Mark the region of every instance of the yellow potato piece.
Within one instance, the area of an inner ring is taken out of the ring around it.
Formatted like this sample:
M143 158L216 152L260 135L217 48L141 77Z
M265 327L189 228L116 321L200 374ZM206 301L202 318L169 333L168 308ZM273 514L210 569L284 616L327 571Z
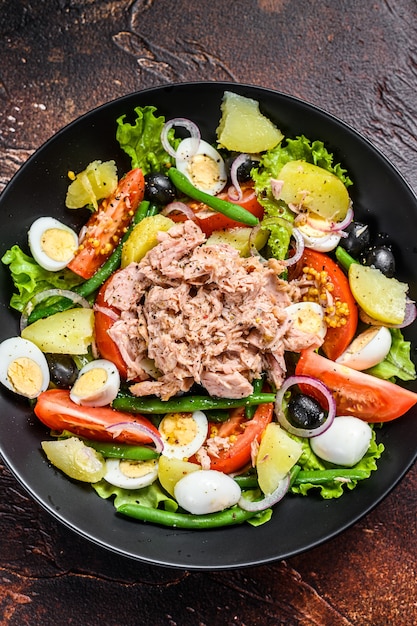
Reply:
M118 181L116 165L114 161L110 161L102 162L97 160L92 162L82 172L78 173L73 181L69 186L66 197L66 207L71 209L83 207L88 204L92 204L96 210L98 207L98 201L111 195L117 187Z
M79 355L88 353L88 347L92 344L94 333L94 313L92 309L86 308L75 308L69 310L57 313L49 317L39 320L28 326L22 331L21 336L26 339L31 341L46 353L73 354Z
M158 466L158 477L162 486L170 495L174 497L174 489L177 482L186 475L197 470L201 470L201 466L197 464L173 458L168 458L162 454L159 459Z
M214 231L208 238L205 245L214 245L227 244L237 249L242 257L250 257L250 239L253 229L244 227L235 228L226 230ZM269 234L267 230L261 230L260 228L253 239L252 243L257 250L261 250L266 245Z
M279 482L290 470L301 456L302 450L301 444L293 439L277 424L277 423L273 422L266 427L260 443L256 463L259 485L264 494L271 494L277 487Z
M231 92L225 91L221 106L222 116L217 131L218 145L232 151L254 154L268 150L276 146L283 138L282 132L266 117L259 111L259 103L255 100Z
M84 444L81 440L76 437L72 437L63 440L45 441L40 443L49 461L56 467L73 479L85 482L93 483L97 482L103 478L106 472L106 467L104 459L100 453Z
M373 267L360 265L359 263L352 263L349 268L348 276L350 288L355 299L358 304L367 315L376 320L386 324L401 324L404 319L406 303L406 296L408 289L408 285L399 281L394 278L388 278L379 270Z
M158 232L163 231L167 231L175 224L172 220L162 215L158 215L146 217L134 227L131 233L126 241L123 245L122 252L121 267L123 268L133 262L139 262L146 254L150 250L157 245L158 241L157 236Z
M278 178L284 182L279 198L288 204L301 205L304 209L317 215L327 220L341 221L345 218L350 204L349 194L344 184L336 175L310 163L300 160L287 162L279 173Z

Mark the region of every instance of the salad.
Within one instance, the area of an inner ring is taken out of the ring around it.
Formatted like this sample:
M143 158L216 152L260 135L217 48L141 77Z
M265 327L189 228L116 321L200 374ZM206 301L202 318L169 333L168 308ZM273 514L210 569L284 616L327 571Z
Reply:
M415 320L415 305L407 297L408 286L395 279L395 260L389 245L370 232L368 225L357 222L349 195L350 176L318 140L286 137L260 110L258 102L226 91L219 114L216 147L207 143L191 119L166 120L152 107L136 108L134 125L123 116L117 120L117 140L132 161L131 171L118 173L114 161L87 163L83 172L68 172L70 180L65 203L68 211L88 206L92 213L80 234L47 215L35 221L28 232L29 253L15 245L2 256L16 287L9 304L21 314L21 333L0 344L1 383L14 393L27 397L40 421L48 427L52 436L41 443L46 459L72 479L90 483L100 497L112 499L118 513L158 524L197 529L249 522L254 526L267 522L280 498L301 496L335 498L360 485L376 468L384 447L377 440L378 426L406 413L417 401L417 396L396 383L416 378L408 344L400 330Z

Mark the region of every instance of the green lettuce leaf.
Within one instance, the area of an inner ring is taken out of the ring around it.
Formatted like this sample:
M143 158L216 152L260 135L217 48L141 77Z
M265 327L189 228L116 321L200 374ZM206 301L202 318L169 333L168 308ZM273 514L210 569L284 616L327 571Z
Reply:
M40 267L36 261L30 256L24 253L18 245L14 245L10 249L6 251L1 260L3 264L8 265L15 288L18 293L13 293L10 302L11 307L21 312L24 310L26 304L36 293L53 288L66 289L70 290L76 285L82 282L82 278L67 269L57 272L51 272Z
M163 147L160 138L162 129L165 123L165 117L155 115L156 108L152 106L135 107L136 118L133 125L125 121L126 115L120 116L117 120L117 125L116 138L119 143L121 148L130 156L131 160L132 168L140 167L145 175L151 172L163 171L168 167L173 164L173 160ZM173 141L173 128L169 134L175 150L177 140Z
M415 366L410 357L410 353L411 343L404 340L402 333L399 329L391 328L392 342L390 350L384 360L375 366L366 370L366 372L379 378L386 379L393 379L394 381L398 378L404 381L416 380L416 371Z
M255 182L255 188L258 198L264 209L266 218L281 217L293 223L294 214L284 202L275 199L272 193L270 180L279 178L279 172L286 163L293 160L302 160L316 165L338 176L347 188L352 183L345 170L340 164L333 164L334 156L327 151L322 141L311 141L303 135L293 139L287 139L263 155L258 168L253 169L251 174ZM278 259L284 259L287 253L290 239L289 231L284 227L278 224L268 227L271 233L268 243L268 253Z
M307 495L311 490L318 489L323 499L339 498L344 492L344 488L351 490L355 488L359 481L350 479L347 483L339 480L333 480L322 484L303 483L301 484L293 484L290 490L294 494ZM369 478L371 472L377 470L377 465L376 461L380 458L384 450L384 445L376 443L375 431L373 430L370 445L367 452L364 456L352 469L360 470L364 479ZM339 466L322 460L316 456L311 447L308 439L292 437L302 443L303 451L298 463L303 470L313 470L337 469Z
M174 513L177 509L179 504L173 499L162 490L157 482L141 489L133 490L124 489L119 487L115 487L103 479L103 480L91 485L102 499L107 499L114 496L114 505L117 510L122 504L138 504L156 509L162 502L165 509Z

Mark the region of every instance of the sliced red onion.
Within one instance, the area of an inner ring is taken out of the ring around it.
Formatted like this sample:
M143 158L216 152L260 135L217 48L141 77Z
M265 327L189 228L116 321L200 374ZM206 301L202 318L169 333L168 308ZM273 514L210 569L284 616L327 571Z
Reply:
M94 311L99 312L105 315L114 321L117 321L120 317L120 316L115 310L108 307L94 305Z
M288 472L284 478L280 480L276 489L272 493L265 496L262 500L256 501L250 501L242 494L237 504L244 510L249 511L262 511L274 505L284 497L288 491L290 484L290 476Z
M342 236L347 236L347 234L341 232L352 222L354 215L352 207L349 207L346 216L343 221L337 222L331 221L326 223L326 226L318 224L307 214L307 220L306 220L310 227L316 230L328 233L338 233Z
M34 295L26 304L23 310L20 321L20 330L22 331L27 325L28 318L37 304L50 297L62 297L67 298L84 308L91 308L89 302L83 297L73 291L57 288L45 290Z
M155 446L155 450L157 453L161 453L163 449L164 445L162 440L160 436L151 429L145 425L137 422L127 421L129 422L120 422L106 427L106 430L114 436L112 437L117 437L123 432L141 433L151 439Z
M336 402L331 392L325 384L319 380L308 376L301 375L297 376L291 376L286 379L277 394L275 405L275 414L280 425L286 430L294 435L307 438L316 436L324 432L329 428L333 421L336 413ZM319 427L312 429L306 429L293 426L288 420L282 407L284 395L289 388L295 385L307 385L318 390L326 401L328 406L327 408L328 414L326 419Z
M305 243L303 238L300 232L297 228L293 228L292 235L295 240L295 253L290 257L284 260L284 262L287 267L296 264L301 258L303 254L305 247Z
M162 215L167 216L173 212L179 212L185 214L186 217L191 220L195 220L195 214L193 210L186 204L178 201L174 201L165 206L161 213Z
M249 158L250 158L248 154L242 152L237 158L233 160L230 170L230 176L232 184L238 195L234 199L238 201L242 200L243 194L238 178L237 172L240 166Z
M165 123L161 132L161 142L166 152L175 159L176 157L176 152L169 141L168 134L172 127L181 127L186 129L190 133L190 137L194 140L189 156L190 157L194 155L197 152L201 137L200 131L197 125L189 119L183 118L173 118Z

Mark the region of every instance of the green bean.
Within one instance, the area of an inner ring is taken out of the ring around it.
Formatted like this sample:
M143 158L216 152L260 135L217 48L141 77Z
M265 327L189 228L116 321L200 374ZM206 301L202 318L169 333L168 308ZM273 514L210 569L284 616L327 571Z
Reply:
M156 204L152 203L154 204L150 204L147 214L148 217L153 216L159 213L160 211L160 207Z
M256 474L252 474L248 475L234 476L234 480L239 486L242 490L251 489L257 488L259 486L258 484L258 480Z
M263 383L263 377L261 376L262 377L258 379L254 379L252 383L253 389L253 393L256 394L262 391ZM256 411L256 405L249 405L245 407L245 417L248 419L252 419Z
M347 480L362 480L368 478L369 474L367 471L353 468L342 468L340 469L314 470L300 470L296 476L294 482L295 485L308 483L315 484L323 484L330 481L332 482L340 480L344 481Z
M171 167L168 171L169 178L178 190L191 198L205 204L211 208L235 221L243 223L250 226L256 226L259 222L258 218L248 211L239 205L208 194L198 189L191 183L187 177L174 167Z
M140 460L142 461L155 459L159 457L159 454L154 450L146 446L140 446L125 444L116 444L86 440L84 440L85 444L93 448L100 453L106 458L113 458L133 460Z
M142 521L146 521L165 526L188 529L204 529L221 527L240 524L257 515L257 512L245 511L237 507L228 509L217 513L202 515L196 515L185 513L180 513L162 510L149 507L138 504L132 504L126 503L121 505L117 508L117 512L122 514Z
M209 396L197 395L199 396L183 396L164 401L157 398L145 398L137 397L125 394L118 395L112 403L113 408L122 411L133 413L162 414L166 413L202 411L214 409L227 409L251 405L257 405L275 401L275 394L269 393L259 393L240 399L213 398Z
M82 297L86 298L94 293L120 266L123 245L134 226L142 220L147 214L149 206L149 201L142 201L139 206L132 221L131 225L114 251L97 272L89 279L74 287L73 291ZM34 309L28 317L28 323L30 324L42 318L48 317L54 314L71 308L75 303L69 298L61 298L54 303L48 306L40 304Z
M348 270L351 264L359 262L355 260L343 247L339 246L336 247L335 254L336 258L340 265L346 270Z

